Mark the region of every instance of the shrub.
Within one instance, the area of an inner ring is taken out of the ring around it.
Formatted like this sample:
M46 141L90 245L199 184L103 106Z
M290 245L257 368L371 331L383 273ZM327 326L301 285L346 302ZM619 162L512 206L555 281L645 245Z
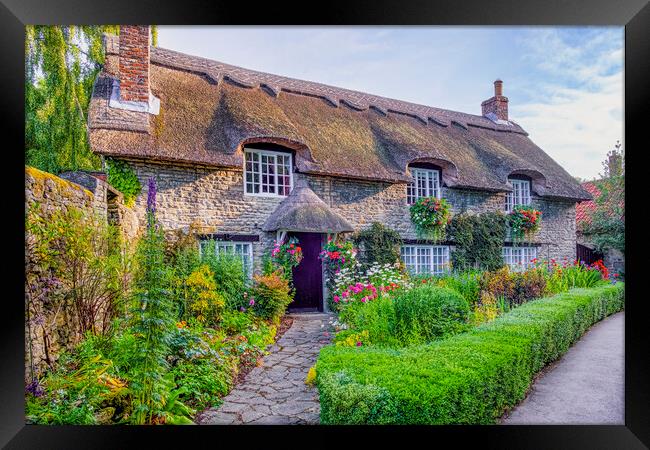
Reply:
M353 348L329 346L322 349L316 367L321 409L321 424L383 423L388 424L494 424L507 409L515 406L524 396L534 376L548 363L558 358L593 324L606 316L622 309L624 302L624 287L622 282L589 289L576 289L569 292L527 303L492 321L467 332L431 344L400 349L385 349L374 347Z
M287 307L293 300L293 292L290 291L288 280L282 277L277 271L269 275L255 275L254 280L255 284L251 290L249 304L253 312L260 317L278 324L279 320L284 313Z
M249 279L245 271L240 256L226 253L215 253L213 245L207 245L206 250L202 256L202 263L207 264L213 274L216 285L217 292L223 296L228 309L238 309L244 304L243 299L243 294L249 281Z
M406 291L396 293L394 299L395 321L395 331L402 342L409 343L424 343L460 331L468 320L469 308L467 301L457 292L447 288L442 288L425 284Z
M348 304L341 311L339 315L339 320L349 326L348 330L338 333L335 340L344 340L353 334L357 333L368 332L366 339L359 339L364 344L368 344L384 346L401 346L402 344L397 338L395 334L395 314L393 300L387 296L381 296L375 300L364 304L359 302Z
M187 315L193 317L201 323L206 324L214 325L220 320L225 302L223 296L216 291L216 284L214 280L214 275L208 265L204 264L191 273L185 281L187 287L185 299L187 303L186 310Z
M353 237L354 245L361 250L358 256L361 263L366 266L373 263L386 264L393 264L400 260L400 247L403 242L399 234L395 231L378 222L373 222L370 228L361 231Z
M427 280L437 286L442 287L446 287L456 291L464 297L468 304L473 305L479 302L481 289L480 282L482 273L478 271L471 271L460 272L456 272L439 277L432 278Z
M470 316L470 320L472 324L477 325L494 320L498 316L499 310L496 298L491 294L483 292L480 301L474 307Z

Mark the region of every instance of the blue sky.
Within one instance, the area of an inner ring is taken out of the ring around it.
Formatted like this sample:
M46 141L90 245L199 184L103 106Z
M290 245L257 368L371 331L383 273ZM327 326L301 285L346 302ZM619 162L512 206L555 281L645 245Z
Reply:
M159 46L252 69L329 84L423 104L476 114L481 114L480 103L493 95L493 81L497 78L504 80L504 93L509 99L509 117L519 123L542 148L573 175L589 179L596 177L602 168L601 161L618 140L623 141L623 27L273 27L159 26Z

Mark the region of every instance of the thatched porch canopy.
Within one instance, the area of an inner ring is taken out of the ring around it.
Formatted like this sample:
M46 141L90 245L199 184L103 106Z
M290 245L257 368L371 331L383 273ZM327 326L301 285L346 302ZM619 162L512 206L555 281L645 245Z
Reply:
M354 231L353 226L340 215L330 209L328 205L313 192L305 179L299 179L288 197L281 202L262 227L263 231L271 232L276 231L310 232L325 233L341 233Z

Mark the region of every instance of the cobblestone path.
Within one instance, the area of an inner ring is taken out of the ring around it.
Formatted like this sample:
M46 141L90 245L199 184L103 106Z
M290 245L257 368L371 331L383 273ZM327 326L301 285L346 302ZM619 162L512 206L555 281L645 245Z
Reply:
M330 342L332 331L329 322L333 316L323 313L293 315L293 324L277 342L270 349L271 354L263 358L263 366L255 368L248 374L243 382L237 386L225 397L222 406L204 411L198 419L199 424L318 424L320 409L317 389L304 383L309 368L315 364L320 348Z

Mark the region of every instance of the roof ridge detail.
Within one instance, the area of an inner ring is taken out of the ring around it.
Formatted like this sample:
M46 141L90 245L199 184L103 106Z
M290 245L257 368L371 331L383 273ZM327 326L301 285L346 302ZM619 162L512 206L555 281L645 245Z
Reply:
M310 81L262 72L228 64L198 56L190 55L173 50L156 47L151 47L151 63L201 74L210 78L213 82L218 83L225 79L246 88L259 88L266 89L276 97L282 91L296 94L322 98L333 106L337 106L342 103L358 111L365 111L372 108L383 113L394 112L408 115L426 124L430 121L442 126L449 126L452 121L466 125L471 125L499 131L505 131L528 135L519 125L511 121L511 125L498 124L486 117L419 104Z

